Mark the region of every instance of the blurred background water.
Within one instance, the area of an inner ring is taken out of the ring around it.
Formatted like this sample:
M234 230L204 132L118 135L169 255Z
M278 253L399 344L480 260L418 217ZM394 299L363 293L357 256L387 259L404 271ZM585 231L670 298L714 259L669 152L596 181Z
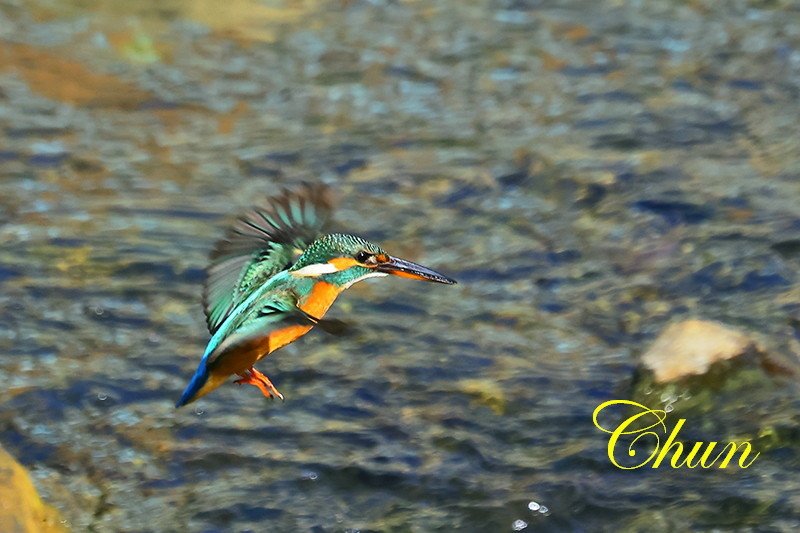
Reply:
M606 438L590 422L598 403L628 394L639 356L668 322L691 316L719 320L759 336L769 354L795 370L800 349L800 186L799 182L800 10L796 2L776 0L335 1L102 1L0 0L0 393L0 444L29 470L43 498L59 510L65 525L79 531L442 530L504 531L746 529L789 531L800 527L800 403L796 376L709 407L707 416L741 439L780 435L749 470L617 470L606 459ZM390 251L453 275L460 285L443 288L402 280L359 283L337 302L330 316L357 323L355 334L338 339L316 331L260 364L288 399L269 403L255 391L227 385L183 411L172 408L208 340L199 300L208 252L232 217L259 198L302 180L324 180L338 195L337 228L374 240ZM696 434L706 442L728 436L702 432L703 419L694 418Z

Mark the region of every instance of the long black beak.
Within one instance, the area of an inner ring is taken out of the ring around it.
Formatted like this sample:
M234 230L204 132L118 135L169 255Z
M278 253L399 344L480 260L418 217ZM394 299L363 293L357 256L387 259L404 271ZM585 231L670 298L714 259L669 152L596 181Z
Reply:
M379 264L375 269L378 271L402 277L446 284L456 284L456 281L428 268L418 264L391 256L388 256L388 261Z

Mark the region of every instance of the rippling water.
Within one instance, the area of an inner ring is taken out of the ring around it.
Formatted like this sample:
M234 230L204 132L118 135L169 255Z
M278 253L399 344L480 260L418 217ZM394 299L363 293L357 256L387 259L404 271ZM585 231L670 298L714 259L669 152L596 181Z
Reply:
M591 425L591 412L604 399L626 397L638 356L667 322L691 315L720 320L758 334L772 355L795 365L798 357L800 230L797 93L800 86L800 11L790 2L621 2L617 1L260 3L253 1L48 3L0 1L0 345L0 443L31 470L40 489L76 530L308 530L619 530L754 527L788 530L800 527L800 403L793 380L709 407L708 415L740 437L755 438L771 427L783 438L749 470L621 472L607 462L605 437ZM288 400L268 403L256 391L227 385L183 411L172 408L208 340L199 300L208 252L233 215L281 186L311 179L330 183L338 193L337 226L459 279L453 288L397 280L359 283L337 302L330 316L358 323L353 334L339 339L316 331L261 363ZM699 420L694 434L706 441L727 436L703 433Z

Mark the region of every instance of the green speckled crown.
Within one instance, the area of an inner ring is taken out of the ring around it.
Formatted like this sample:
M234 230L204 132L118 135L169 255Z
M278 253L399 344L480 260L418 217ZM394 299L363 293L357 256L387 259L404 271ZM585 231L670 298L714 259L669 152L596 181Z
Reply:
M296 270L312 264L325 262L333 258L349 256L353 256L360 251L364 250L373 254L380 254L385 252L382 248L359 237L347 234L327 234L315 240L305 251L297 261L291 270Z

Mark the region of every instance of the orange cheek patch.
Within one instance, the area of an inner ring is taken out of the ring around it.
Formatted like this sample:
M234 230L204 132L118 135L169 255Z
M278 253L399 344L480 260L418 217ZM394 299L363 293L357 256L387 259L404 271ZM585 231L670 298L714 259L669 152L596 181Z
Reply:
M358 262L354 258L344 257L334 258L328 261L328 263L333 265L339 271L347 269L354 266L358 265Z

